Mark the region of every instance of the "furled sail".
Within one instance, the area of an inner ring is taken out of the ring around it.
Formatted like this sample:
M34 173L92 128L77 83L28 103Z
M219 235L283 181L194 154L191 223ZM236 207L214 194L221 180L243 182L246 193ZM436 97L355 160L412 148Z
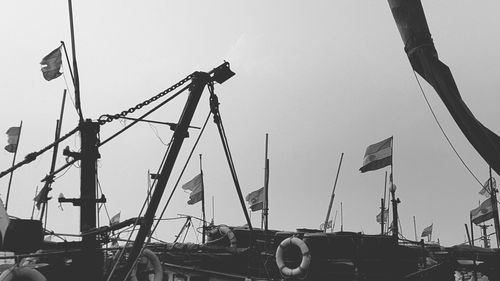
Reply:
M407 54L413 69L429 83L436 91L449 111L453 118L468 140L487 163L495 170L497 174L500 174L500 137L484 126L477 120L464 102L461 97L450 70L444 63L439 60L426 20L424 12L420 0L388 0L392 12L405 46L405 50Z

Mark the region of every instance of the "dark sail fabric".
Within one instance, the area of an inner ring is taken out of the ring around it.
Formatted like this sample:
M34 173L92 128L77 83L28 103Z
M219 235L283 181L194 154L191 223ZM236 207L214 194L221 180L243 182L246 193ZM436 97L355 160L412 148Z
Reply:
M407 54L413 69L431 85L436 91L442 100L455 121L463 133L476 150L496 173L500 175L500 137L480 123L474 116L462 99L449 68L443 63L439 59L431 37L420 0L388 0L392 12L405 46L405 50Z

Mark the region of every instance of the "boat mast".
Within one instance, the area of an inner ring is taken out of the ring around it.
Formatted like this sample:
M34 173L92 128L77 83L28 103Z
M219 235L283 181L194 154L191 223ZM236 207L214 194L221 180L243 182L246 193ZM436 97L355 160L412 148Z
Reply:
M333 203L335 195L335 191L339 174L343 158L344 153L342 151L339 164L335 180L329 205L327 212L327 213L324 224L324 232L326 233L328 222L330 216Z
M262 215L263 215L264 228L267 234L268 228L268 222L269 202L268 190L269 188L269 169L268 148L268 135L266 132L265 149L265 166L264 187L264 197L265 195L264 202L263 211Z

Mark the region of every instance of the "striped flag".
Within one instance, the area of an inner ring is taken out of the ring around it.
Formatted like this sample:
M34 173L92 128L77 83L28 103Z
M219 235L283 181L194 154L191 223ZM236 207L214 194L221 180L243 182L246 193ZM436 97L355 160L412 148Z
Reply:
M191 180L183 185L182 189L190 191L190 195L187 204L192 205L202 200L203 194L203 184L202 175L200 172L200 174L196 176Z
M384 140L377 143L371 145L367 147L364 158L363 162L363 166L359 170L363 173L369 171L376 170L387 166L392 164L392 145L393 137Z
M425 228L424 229L421 235L421 237L425 237L430 236L432 235L433 225L432 223L431 225Z
M477 225L482 222L486 221L493 218L494 217L493 206L491 198L488 198L480 204L480 206L470 211L470 215L471 219L472 222Z
M19 141L19 137L21 129L21 127L12 127L8 129L6 133L8 135L7 146L5 146L5 150L11 153L15 153L15 150L16 152Z
M255 211L263 209L264 195L264 187L261 188L250 193L246 196L245 200L247 201L250 206L251 211Z

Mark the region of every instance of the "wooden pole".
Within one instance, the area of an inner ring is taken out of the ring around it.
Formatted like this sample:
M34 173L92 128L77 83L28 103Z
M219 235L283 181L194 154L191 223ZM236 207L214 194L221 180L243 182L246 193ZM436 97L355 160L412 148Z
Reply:
M384 233L384 218L385 220L384 213L385 209L384 198L381 198L381 208L380 206L381 212L381 235L385 234Z
M337 171L336 176L334 183L332 192L328 209L324 224L324 232L326 232L327 227L333 204L334 200L336 187L340 170L343 158L344 153L342 151L341 155L340 160Z
M33 220L35 207L36 203L34 200L33 203L31 216L31 220ZM38 193L38 187L37 185L35 193L35 198Z
M202 221L203 219L202 226L202 242L204 245L205 241L205 230L206 226L205 203L205 194L204 189L205 191L203 178L202 161L202 154L199 154L200 160L200 172L201 176L202 192Z
M65 103L67 91L68 90L64 89L63 94L60 113L59 119L56 122L55 139L55 143L53 149L53 153L52 157L50 170L49 175L51 175L54 173L57 157L59 142L57 142L60 137L62 125L64 114ZM46 200L48 200L48 193L50 190L51 185L53 181L53 177L52 177L46 181L44 188L49 189L44 191L42 187L41 192L45 192L46 196L43 200L41 210L40 221L42 221L44 216L47 216L48 211L47 204ZM46 222L43 226L46 227Z
M417 241L417 237L416 224L416 220L414 215L413 217L414 229L414 233L415 241Z
M343 205L341 201L341 232L343 232Z
M471 239L470 245L474 246L474 236L473 227L472 216L470 213L470 227L471 237L469 237L469 241ZM469 235L469 233L466 234Z
M387 186L387 171L385 171L384 191L384 195L383 200L384 201L383 206L383 210L385 210L386 209L385 204L387 202L386 198ZM382 232L381 234L383 235L385 231L385 226L386 228L385 222L386 221L382 220ZM386 218L389 219L389 218L390 217ZM388 215L389 217L389 212ZM384 213L383 215L385 215ZM387 208L388 210L388 207Z
M76 109L79 116L80 122L80 123L84 121L83 116L81 108L80 92L79 81L78 67L77 66L76 51L74 31L73 15L72 8L72 0L68 0L69 14L70 26L72 50L72 51L74 78L75 104Z
M22 129L22 125L23 123L21 120L19 128L19 132L15 149L12 164L14 167L17 154L19 143ZM9 181L8 185L7 196L6 194L5 210L7 211L10 193L11 186L13 175L13 169L10 173Z

